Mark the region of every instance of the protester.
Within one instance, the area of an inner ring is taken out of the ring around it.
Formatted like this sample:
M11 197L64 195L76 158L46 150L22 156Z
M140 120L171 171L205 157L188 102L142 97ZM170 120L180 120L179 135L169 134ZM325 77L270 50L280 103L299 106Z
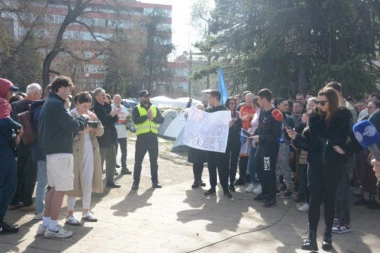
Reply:
M12 96L14 92L20 90L15 86L9 80L0 78L0 160L2 164L2 168L0 171L0 234L11 233L16 233L20 230L18 227L7 224L4 220L7 209L16 190L17 180L17 171L14 150L16 143L20 140L20 136L22 133L22 126L19 124L10 117L11 107L8 101Z
M300 172L300 179L298 193L297 197L295 201L298 202L305 202L302 206L297 209L302 212L307 212L309 209L309 192L307 184L307 178L308 160L307 162L308 150L300 149L299 156L299 160L298 160ZM302 124L295 132L302 133L304 129L307 125L309 119L309 115L316 109L317 105L317 97L309 97L307 100L306 113L303 114L302 119Z
M351 231L350 222L351 218L350 217L351 201L350 182L353 174L353 170L355 166L355 160L353 156L346 154L346 160L341 175L336 192L337 195L335 199L335 215L334 224L332 230L333 233L346 233ZM337 82L330 82L325 86L334 89L338 96L340 106L348 109L351 108L350 113L351 113L350 124L350 132L353 125L356 120L357 115L351 105L343 98L342 93L342 85ZM348 136L346 142L348 144Z
M132 113L133 121L135 125L137 138L136 143L135 157L134 174L133 172L134 178L132 188L132 190L137 190L139 186L143 159L147 151L149 153L152 187L155 188L159 188L163 187L159 184L158 177L158 166L157 162L158 156L158 137L157 139L159 125L165 121L157 107L151 104L150 99L150 93L146 90L141 90L139 93L140 104L134 108Z
M21 140L16 149L17 157L17 189L10 206L9 209L12 210L20 208L24 211L28 212L36 210L36 206L33 202L32 198L36 181L37 173L37 164L32 158L31 144L27 145ZM19 101L12 103L12 118L17 122L17 115L25 111L29 110L29 106L35 101L40 99L41 97L42 90L40 85L36 83L32 83L27 86L26 91L26 97Z
M106 165L106 187L111 188L120 188L121 186L114 182L114 178L116 165L116 148L117 134L115 124L118 120L117 114L120 113L121 108L116 108L112 109L110 104L105 101L107 97L105 92L102 88L98 88L94 90L95 103L92 109L104 127L104 131L103 135L97 137L100 149L101 159L102 168L104 169L104 161Z
M46 156L42 152L39 146L37 137L32 146L32 159L37 162L37 169L38 167L37 175L36 198L36 208L35 213L34 220L42 220L43 216L43 211L45 206L44 202L46 193L47 179ZM51 91L51 83L44 89L44 100L38 100L33 102L31 106L32 114L32 122L33 126L37 136L38 122L39 117L43 106L48 97L48 96Z
M262 186L262 193L253 199L259 201L264 201L264 207L270 207L276 204L276 162L279 149L279 144L278 140L281 135L281 122L277 121L272 115L273 108L271 103L272 93L269 89L263 89L258 92L258 103L261 108L259 119L259 124L255 134L253 140L257 147L255 156L254 167Z
M37 231L37 235L43 235L47 237L64 238L72 236L73 232L66 230L58 224L59 215L63 199L65 192L73 189L73 134L83 130L85 125L85 118L81 116L75 119L69 114L65 108L65 102L74 87L74 85L69 77L61 76L57 76L52 83L52 90L40 113L38 129L38 139L39 145L42 151L46 156L48 184L48 191L45 198L45 207L43 221L39 226Z
M246 181L247 178L246 173L248 166L248 160L249 152L251 144L251 140L246 137L241 139L243 140L241 144L239 155L239 177L234 184L235 185L245 185ZM249 92L245 94L244 100L245 98L245 104L240 108L239 112L242 123L242 129L247 130L250 128L250 123L255 113L255 109L253 106L253 94Z
M217 174L218 169L219 181L223 190L224 197L228 198L232 198L232 194L230 192L228 186L228 155L225 151L224 153L211 151L207 151L208 164L210 187L210 189L203 194L206 196L216 196ZM221 92L214 90L208 93L207 97L210 107L206 111L209 113L214 113L220 111L229 110L225 106L220 104L221 96Z
M227 160L229 163L229 181L230 179L229 189L231 192L235 192L235 188L234 185L236 177L237 167L239 152L241 145L240 141L241 137L240 133L242 125L242 121L240 117L240 113L236 109L237 103L235 98L229 97L224 105L231 111L231 120L229 126L229 131L227 145L226 152L228 156ZM244 181L245 183L245 178Z
M193 169L194 181L191 187L194 189L199 187L202 186L206 186L206 185L202 180L202 176L204 165L204 163L208 161L207 160L206 151L205 151L190 147L189 149L188 156L188 162L192 163L193 165ZM203 104L199 104L195 107L200 110L204 110L204 108ZM185 117L187 120L188 114L189 113L185 113Z
M127 132L127 128L129 124L130 123L126 120L129 116L129 114L128 110L125 106L121 104L122 99L120 95L116 94L115 96L114 94L113 100L112 109L119 108L120 108L120 112L117 115L119 119L115 124L116 129L117 133L116 154L117 156L118 144L119 144L121 152L121 174L128 175L126 174L131 174L131 172L127 167L127 141L128 137Z
M256 152L256 143L252 142L251 143L251 144L249 156L248 167L250 178L250 183L246 189L245 188L245 192L249 193L252 192L258 194L262 193L262 187L260 183L258 178L256 176L256 172L254 166L254 160ZM258 127L259 121L259 117L261 110L259 105L257 102L257 97L254 97L253 102L253 106L255 110L256 111L252 120L250 123L250 127L248 130L249 134L253 136L255 132Z
M278 110L280 110L283 115L283 119L281 131L281 136L279 140L279 151L277 159L277 173L278 171L277 180L281 174L285 183L286 189L285 193L280 198L287 199L292 198L293 190L292 172L289 165L290 153L290 139L286 131L285 125L290 128L294 128L294 122L292 118L286 114L288 107L288 100L284 98L278 98L276 104Z
M345 152L346 143L350 130L350 123L351 113L345 108L339 106L339 97L333 88L323 88L318 95L318 106L316 111L310 114L309 119L309 127L305 129L302 135L297 133L293 129L288 129L288 133L295 145L300 147L309 151L308 156L309 165L308 174L308 182L310 194L310 206L308 215L309 227L309 236L302 245L302 249L307 250L318 250L318 246L316 241L317 233L317 229L320 217L320 206L323 200L324 206L325 229L323 237L322 248L326 250L332 250L332 230L334 218L335 198L338 185L346 159Z

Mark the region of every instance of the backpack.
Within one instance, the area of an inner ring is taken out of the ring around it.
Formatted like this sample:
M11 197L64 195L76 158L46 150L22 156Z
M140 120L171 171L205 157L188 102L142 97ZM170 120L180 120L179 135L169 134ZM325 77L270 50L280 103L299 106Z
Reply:
M32 123L32 119L33 113L31 109L31 105L29 105L28 110L18 114L18 122L22 125L23 129L23 134L20 136L25 145L30 145L34 143L37 137L36 136L36 132L34 128Z

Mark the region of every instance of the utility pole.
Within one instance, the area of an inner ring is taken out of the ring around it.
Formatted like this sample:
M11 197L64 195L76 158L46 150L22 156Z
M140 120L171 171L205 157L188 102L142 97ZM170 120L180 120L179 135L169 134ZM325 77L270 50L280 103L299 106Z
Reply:
M188 79L189 77L188 86L188 97L191 98L191 80L192 64L192 50L190 50L189 65L189 72Z

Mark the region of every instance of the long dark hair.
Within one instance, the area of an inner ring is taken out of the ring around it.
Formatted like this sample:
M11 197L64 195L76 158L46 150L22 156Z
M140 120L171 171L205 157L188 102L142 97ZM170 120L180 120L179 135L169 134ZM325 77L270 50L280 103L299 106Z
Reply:
M323 88L323 89L319 91L318 96L326 96L327 99L329 104L329 118L332 118L334 115L339 109L339 98L336 91L332 88L328 87L327 88ZM318 110L321 115L325 118L327 117L326 113L321 111L322 110Z
M232 117L236 117L236 107L237 107L236 103L236 99L233 97L228 97L225 103L225 106L229 109L230 102L233 100L234 102L235 100L235 106L232 112Z

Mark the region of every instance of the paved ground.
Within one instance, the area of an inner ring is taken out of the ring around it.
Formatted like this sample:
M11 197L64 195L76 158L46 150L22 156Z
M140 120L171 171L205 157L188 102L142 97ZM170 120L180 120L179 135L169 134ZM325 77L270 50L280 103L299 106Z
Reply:
M297 211L297 205L291 200L278 199L276 207L267 209L262 207L262 203L252 202L252 194L244 193L244 187L238 188L232 199L223 198L220 188L217 197L204 197L202 189L191 190L192 176L191 168L185 158L176 156L164 151L169 148L169 144L162 142L160 147L159 174L163 189L151 190L148 160L144 162L141 187L137 192L130 191L132 180L131 175L118 177L117 181L124 186L119 189L106 190L103 194L94 195L92 209L100 221L96 223L84 223L78 227L64 227L74 230L74 237L66 239L49 239L34 236L39 223L32 220L33 214L20 211L9 211L6 219L21 225L20 232L14 235L0 235L0 252L123 252L208 252L302 252L299 247L307 232L307 215ZM335 252L361 253L380 252L380 210L370 210L365 207L352 207L352 233L333 236ZM133 139L128 146L128 165L132 169L134 152ZM318 241L321 249L323 226L320 227ZM65 203L61 213L61 224L63 224L66 211ZM76 214L80 215L81 202L78 200ZM204 179L208 178L204 172Z

